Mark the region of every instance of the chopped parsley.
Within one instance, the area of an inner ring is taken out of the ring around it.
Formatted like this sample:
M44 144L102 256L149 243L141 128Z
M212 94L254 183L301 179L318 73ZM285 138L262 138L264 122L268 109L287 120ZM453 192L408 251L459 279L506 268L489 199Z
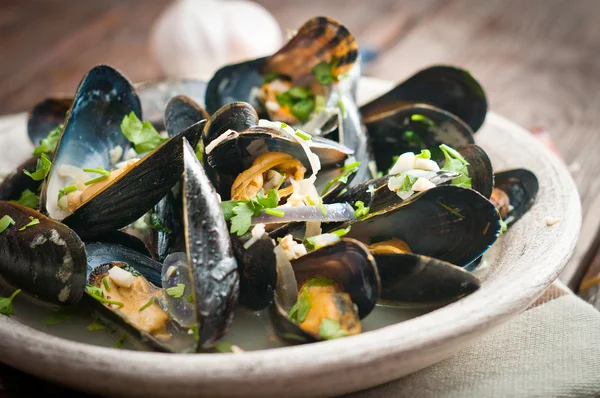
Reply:
M59 189L58 200L59 200L64 196L69 194L78 190L78 187L75 185L70 185L66 187L60 190Z
M296 130L295 134L299 137L304 140L309 141L311 140L311 136L309 134L305 133L300 130Z
M195 323L195 325L192 325L189 330L191 330L193 334L195 343L198 344L199 342L199 332L198 327Z
M111 173L112 172L108 171L101 167L96 167L98 168L84 168L83 171L86 172L100 174L100 176L89 181L85 182L85 186L88 186L100 181L104 180L110 177Z
M181 283L180 283L176 285L176 286L165 289L165 292L170 296L176 299L181 299L184 295L185 289L185 285Z
M155 213L151 213L149 218L150 224L151 227L155 230L160 232L164 232L168 234L172 234L172 230L164 225L161 220L159 216Z
M413 121L421 122L426 124L432 127L435 126L435 122L434 122L429 118L421 114L414 114L409 118Z
M349 335L348 331L342 329L339 323L329 319L325 318L321 321L319 329L319 337L325 340L336 339L336 338L345 337Z
M279 198L276 189L268 190L266 197L261 189L255 199L242 201L222 201L221 205L226 221L231 221L230 233L240 236L244 235L250 228L252 221L252 217L261 215L263 210L276 208L279 202ZM276 216L280 216L279 210L275 210L268 213Z
M266 208L268 209L265 209L265 213L271 215L278 217L284 217L285 214L284 211L274 209L270 208Z
M44 324L49 325L54 325L61 324L74 316L75 312L72 308L66 307L62 307L52 312L52 313L44 319Z
M324 61L315 66L312 71L313 74L318 82L322 85L327 86L333 83L337 80L333 74L334 62L328 63Z
M127 338L125 335L121 335L118 341L117 341L113 347L113 348L120 349L125 342L126 342Z
M338 106L340 110L342 118L345 119L347 118L347 111L345 107L345 105L342 98L340 98L337 103Z
M187 298L187 302L189 303L193 303L193 294L190 293Z
M231 343L226 341L219 341L214 347L216 351L223 353L233 352L232 347L235 346Z
M461 219L463 219L465 218L458 210L451 207L443 203L438 201L437 203L441 206L446 210L453 214Z
M21 289L17 289L11 296L7 298L0 298L0 314L11 317L15 312L12 303L14 299L21 291Z
M39 145L35 149L33 153L34 156L40 155L43 153L49 153L53 152L56 148L62 130L64 126L60 124L53 130L48 133L47 137L41 140Z
M131 113L123 118L121 125L121 130L123 134L134 146L135 151L139 154L148 152L154 150L164 142L168 140L168 138L162 138L150 122L147 121L143 122L137 117L133 111Z
M508 226L504 221L503 219L500 219L500 224L501 228L500 229L499 236L506 232L508 228Z
M452 148L444 144L438 146L442 151L444 155L445 159L444 165L441 170L457 172L462 175L456 178L451 181L452 185L454 185L468 188L472 188L471 179L469 176L468 168L469 164L463 156L459 152Z
M363 217L369 214L370 208L371 207L366 207L363 201L356 201L354 205L356 207L355 214L356 218L358 218Z
M106 326L101 323L94 321L89 325L87 326L87 330L90 331L97 331L102 330L106 328Z
M339 229L331 232L332 234L336 235L341 238L342 237L349 233L351 229L351 226L349 226L343 229Z
M275 80L281 76L281 74L277 72L271 72L264 76L264 83L269 83Z
M44 180L47 176L51 167L52 163L49 158L45 153L42 153L40 157L37 162L36 169L33 173L23 169L23 173L31 178L36 181Z
M356 172L359 169L361 162L356 161L344 166L340 169L341 173L340 176L334 178L327 183L320 196L324 196L335 183L339 182L347 185L349 176Z
M109 292L111 291L110 284L107 278L103 278L102 281L103 284L107 292Z
M105 304L114 305L121 307L125 305L124 303L111 300L104 298L104 295L102 289L98 287L91 285L87 285L87 291L89 295L98 301Z
M32 217L34 216L29 216L30 222L19 229L19 231L23 231L40 223L39 219Z
M6 215L1 218L0 219L0 233L4 232L4 231L10 227L10 226L15 225L15 220L11 217L7 215Z
M427 149L423 149L420 153L415 156L416 159L424 159L428 160L431 159L431 152Z
M303 286L296 302L289 312L288 316L290 320L297 324L303 323L309 312L311 307L310 296L307 290Z
M38 208L40 203L40 197L35 193L28 189L26 189L26 190L22 192L20 198L17 200L12 200L11 202L15 203L34 209Z
M315 97L310 87L294 87L285 92L276 94L277 102L282 106L287 107L292 115L302 122L305 122L310 116L315 109Z
M143 311L149 307L153 304L154 300L155 299L151 298L143 306L139 308L138 312L142 312Z

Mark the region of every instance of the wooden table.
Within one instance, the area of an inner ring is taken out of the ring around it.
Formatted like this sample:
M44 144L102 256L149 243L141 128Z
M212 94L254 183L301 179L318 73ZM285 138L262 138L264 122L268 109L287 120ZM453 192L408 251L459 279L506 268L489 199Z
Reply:
M575 287L583 266L600 258L599 222L600 218L600 137L600 30L596 26L600 13L600 0L421 0L417 1L379 0L368 2L361 0L258 0L279 19L282 27L296 28L316 13L341 20L357 37L362 47L377 50L378 57L365 68L366 75L398 81L404 79L418 69L436 63L455 64L467 69L482 82L489 98L491 109L528 128L540 126L546 129L568 165L579 188L583 207L584 223L579 246L562 279ZM0 114L24 111L50 93L63 92L72 93L83 75L93 64L106 63L115 66L136 82L161 78L162 73L150 54L147 37L154 21L170 0L110 0L96 1L54 0L2 0L0 7ZM0 365L0 398L16 395L18 388L28 395L48 385ZM61 388L51 386L52 392L61 393Z

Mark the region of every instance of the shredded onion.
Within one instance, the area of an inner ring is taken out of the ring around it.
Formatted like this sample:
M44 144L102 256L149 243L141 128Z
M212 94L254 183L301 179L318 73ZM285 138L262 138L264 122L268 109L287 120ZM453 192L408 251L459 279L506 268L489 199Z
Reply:
M226 140L231 138L235 138L239 136L239 133L231 129L229 129L209 143L205 148L205 152L207 155L211 153L214 148L222 142Z

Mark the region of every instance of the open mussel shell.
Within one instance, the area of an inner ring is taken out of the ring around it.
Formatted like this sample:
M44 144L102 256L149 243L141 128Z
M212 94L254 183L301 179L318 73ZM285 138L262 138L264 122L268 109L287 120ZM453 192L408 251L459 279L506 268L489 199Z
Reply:
M364 118L368 119L378 114L389 111L408 104L421 103L430 104L453 114L468 124L473 132L477 131L484 122L487 111L487 100L482 87L467 70L449 66L432 66L418 72L386 93L359 108Z
M126 263L132 266L146 278L150 282L157 287L161 287L162 283L161 278L162 264L131 248L117 243L104 241L96 242L85 242L85 251L87 255L88 267L88 276L98 267L109 262L116 261Z
M334 280L343 292L348 293L352 301L357 307L360 319L364 318L373 310L381 292L381 281L374 258L365 245L353 239L342 238L340 242L317 250L292 261L291 262L299 287L308 279L319 276ZM283 308L276 295L269 312L274 330L278 337L292 344L313 342L322 340L319 336L306 332L288 318L288 309Z
M277 262L274 250L275 245L271 239L265 234L262 238L253 243L249 248L244 247L244 239L231 235L233 250L238 266L238 272L240 279L240 290L239 303L244 306L255 311L260 311L267 307L272 300L277 281Z
M168 194L154 206L151 217L155 217L160 222L161 228L152 228L151 235L151 246L153 257L157 259L159 262L163 262L168 255L172 253L185 251L182 200L181 184L178 182Z
M33 107L28 116L27 127L28 134L31 141L34 145L38 145L41 140L45 138L53 130L63 123L66 117L68 111L71 107L73 102L73 97L66 97L48 98L37 104Z
M469 126L454 115L437 107L425 104L411 104L388 111L376 114L364 118L371 148L377 169L385 173L392 167L394 157L406 152L413 152L418 153L423 149L430 149L433 160L440 161L445 158L438 146L444 143L457 150L467 145L474 143L473 133Z
M288 43L272 56L226 66L217 71L207 85L205 103L208 111L211 115L226 104L236 101L246 101L260 109L262 108L258 101L254 98L253 91L261 87L267 74L275 72L291 78L295 85L305 86L313 79L312 70L318 63L336 61L333 72L337 75L348 73L357 65L358 53L358 46L355 40L345 27L336 21L325 17L316 17L309 20L299 29L297 33Z
M201 135L204 123L197 123L157 148L140 160L126 172L116 178L83 203L71 215L58 207L58 196L60 188L60 175L61 166L71 165L81 169L88 167L100 167L111 169L110 151L119 146L124 149L129 147L129 143L122 133L120 127L123 117L131 112L141 117L140 102L130 82L117 71L107 66L96 66L82 80L56 149L54 160L41 196L41 207L52 218L61 219L81 236L89 237L96 236L119 229L138 219L158 202L179 179L183 165L182 137L187 137L195 146Z
M463 269L447 262L426 256L408 253L406 254L374 254L382 283L381 300L386 305L411 307L432 306L441 306L454 301L477 290L482 284L474 275Z
M207 120L209 117L208 113L192 99L186 96L180 95L174 97L168 101L164 114L165 127L170 137L174 137L194 124L203 120Z
M208 121L205 128L202 139L205 147L228 130L233 130L239 132L244 131L258 124L259 120L259 116L253 106L246 102L237 101L229 103L218 109L214 112Z
M497 206L507 226L509 227L521 218L533 205L539 189L539 183L535 174L526 169L514 169L495 173L495 182L494 193L492 196L492 200ZM508 197L509 205L502 209L502 203L497 197L504 194Z
M500 232L500 216L493 204L474 190L455 186L439 186L413 196L395 205L373 212L362 218L342 224L342 228L353 226L347 236L369 244L377 240L386 240L394 237L405 241L413 252L446 261L464 267L482 255L496 240Z
M217 193L209 180L189 143L184 139L183 162L184 166L183 181L183 217L185 228L185 242L188 264L191 270L190 279L193 284L193 298L198 334L198 346L204 348L213 346L227 331L232 321L239 294L239 278L236 261L232 249L227 226L222 211Z
M8 202L0 201L0 216L10 216L16 223L0 234L0 276L10 284L48 303L62 305L71 305L77 303L81 298L85 288L86 262L86 255L83 244L77 235L65 225L48 218L32 209ZM24 227L36 219L40 221L37 225Z

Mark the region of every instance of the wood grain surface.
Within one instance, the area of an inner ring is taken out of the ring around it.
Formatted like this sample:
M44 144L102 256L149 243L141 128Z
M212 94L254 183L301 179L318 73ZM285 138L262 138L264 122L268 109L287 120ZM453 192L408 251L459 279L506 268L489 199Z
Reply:
M600 8L600 0L421 0L417 1L381 0L366 2L362 0L259 0L279 21L282 27L296 28L309 17L318 14L327 15L342 21L357 37L361 46L376 51L378 55L364 70L365 74L395 81L404 79L418 69L434 63L456 64L470 70L482 83L488 95L491 109L527 128L540 126L546 129L571 170L581 195L584 221L581 243L563 277L573 287L582 274L581 262L592 263L598 252L597 234L600 220L600 155L600 30L597 25ZM93 64L104 63L114 65L135 81L161 78L162 74L148 48L148 34L155 19L170 2L166 0L114 0L92 1L60 0L1 0L0 5L0 114L24 111L50 93L73 92L81 77ZM0 386L0 398L6 394Z

